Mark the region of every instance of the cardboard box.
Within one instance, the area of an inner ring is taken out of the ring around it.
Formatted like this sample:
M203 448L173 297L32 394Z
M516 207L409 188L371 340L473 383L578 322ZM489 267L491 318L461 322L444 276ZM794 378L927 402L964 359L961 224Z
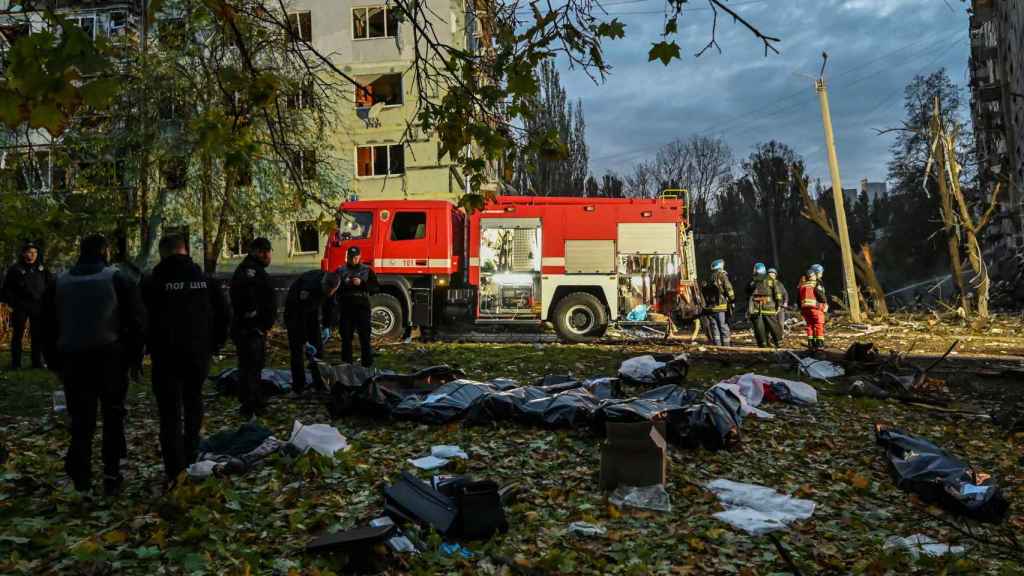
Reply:
M606 442L602 445L601 460L600 485L603 490L614 490L618 485L639 486L647 486L666 483L667 467L665 432L664 423L610 423L606 424Z

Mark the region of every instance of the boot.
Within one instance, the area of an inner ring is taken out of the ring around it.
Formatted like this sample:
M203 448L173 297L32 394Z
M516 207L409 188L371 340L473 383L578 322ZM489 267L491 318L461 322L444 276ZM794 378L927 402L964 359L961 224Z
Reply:
M813 337L808 337L807 343L807 347L810 351L814 351L816 348L816 339Z

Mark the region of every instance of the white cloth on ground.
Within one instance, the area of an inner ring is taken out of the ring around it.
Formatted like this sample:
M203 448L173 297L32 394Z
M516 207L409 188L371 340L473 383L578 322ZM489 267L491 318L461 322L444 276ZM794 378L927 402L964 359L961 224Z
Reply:
M726 510L713 515L713 517L754 535L758 535L786 528L791 522L808 518L814 513L815 505L814 501L800 499L778 493L773 489L759 485L735 482L727 479L715 479L706 486L718 496Z

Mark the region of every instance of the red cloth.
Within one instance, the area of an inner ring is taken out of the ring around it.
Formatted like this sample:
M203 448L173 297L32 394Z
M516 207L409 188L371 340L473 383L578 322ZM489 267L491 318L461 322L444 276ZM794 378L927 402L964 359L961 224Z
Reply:
M809 337L824 337L825 325L825 314L823 310L814 308L802 308L801 312L806 324L806 335Z

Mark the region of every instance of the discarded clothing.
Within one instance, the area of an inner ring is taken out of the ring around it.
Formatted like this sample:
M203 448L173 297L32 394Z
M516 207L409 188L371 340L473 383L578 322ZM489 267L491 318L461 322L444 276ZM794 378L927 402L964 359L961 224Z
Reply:
M910 557L915 560L921 556L932 557L938 557L950 554L958 555L963 554L965 550L963 546L952 546L948 544L941 543L931 537L921 534L916 534L906 537L893 536L887 539L882 549L886 550L903 549Z
M655 385L676 384L680 385L685 382L689 366L687 356L683 354L676 355L666 354L655 354L636 357L625 360L620 366L618 373L620 378L633 385Z
M264 395L279 395L288 393L292 388L292 377L289 369L279 369L263 368L260 377ZM237 396L239 388L239 368L228 368L211 377L221 395ZM312 375L308 371L304 374L307 382L312 380Z
M187 467L186 472L191 478L199 480L210 476L239 475L247 472L256 466L267 457L281 449L285 444L273 436L268 436L256 447L245 453L235 455L211 452L200 452L196 462Z
M198 448L200 453L220 454L230 456L240 456L250 452L258 447L268 438L273 435L270 430L253 422L246 422L236 430L219 432L202 440Z
M891 472L899 488L915 493L925 501L936 503L951 512L981 521L995 523L999 522L1005 517L1009 504L992 478L986 474L977 472L956 457L923 438L911 435L897 429L876 425L876 442L885 449Z
M294 420L292 434L288 444L293 447L301 453L305 453L312 450L324 456L333 458L336 452L347 450L349 446L346 439L337 428L324 424L303 425L300 421Z
M761 403L774 401L800 405L812 405L817 403L817 391L811 386L802 382L770 377L751 373L733 377L715 385L719 387L731 387L746 402L742 409L744 415L753 414L761 418L772 418L772 415L757 408Z
M715 493L726 510L712 515L718 519L753 535L758 535L787 528L791 522L808 518L813 514L815 507L814 502L781 494L773 489L759 485L736 482L724 479L716 479L707 484L708 489Z

